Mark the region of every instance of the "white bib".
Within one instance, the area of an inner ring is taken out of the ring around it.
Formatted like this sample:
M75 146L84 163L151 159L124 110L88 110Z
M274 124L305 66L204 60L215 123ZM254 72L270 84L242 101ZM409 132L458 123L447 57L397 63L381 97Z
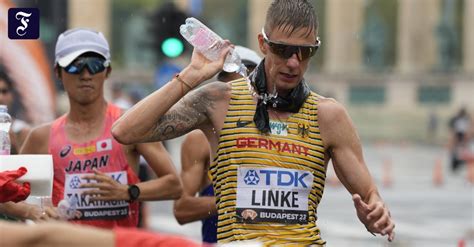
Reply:
M70 201L77 201L76 209L79 213L78 219L82 220L95 219L107 219L112 220L127 217L129 212L129 203L123 200L119 201L89 201L89 196L83 196L82 192L89 190L91 188L80 188L80 185L84 183L94 183L95 180L86 181L88 180L81 177L87 175L92 175L89 173L77 173L75 174L66 174L64 189L64 198L66 198ZM107 172L106 174L121 184L128 184L127 173L126 171L119 171L117 172Z
M251 167L241 166L238 169L237 186L237 198L236 207L237 219L242 222L248 223L265 222L273 222L285 224L306 224L308 221L308 200L310 192L312 188L313 176L311 172L303 170L272 167Z

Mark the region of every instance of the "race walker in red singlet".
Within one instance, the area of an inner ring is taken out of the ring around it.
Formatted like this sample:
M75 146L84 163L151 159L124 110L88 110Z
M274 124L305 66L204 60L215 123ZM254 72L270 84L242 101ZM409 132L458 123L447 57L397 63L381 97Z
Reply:
M55 207L64 197L69 201L77 201L76 208L77 212L76 217L72 222L106 228L112 228L117 226L128 227L133 227L137 226L138 220L138 202L130 203L124 200L118 201L89 201L87 196L80 195L89 188L80 188L80 184L94 182L81 178L85 175L94 173L94 169L107 174L122 184L136 184L139 180L136 175L129 166L124 152L121 145L114 139L111 133L111 127L115 120L119 118L121 114L121 109L113 105L109 104L107 108L104 130L100 137L83 143L76 143L68 139L66 134L65 127L67 119L65 115L54 121L51 127L49 147L49 153L53 155L54 171L53 196L52 200Z

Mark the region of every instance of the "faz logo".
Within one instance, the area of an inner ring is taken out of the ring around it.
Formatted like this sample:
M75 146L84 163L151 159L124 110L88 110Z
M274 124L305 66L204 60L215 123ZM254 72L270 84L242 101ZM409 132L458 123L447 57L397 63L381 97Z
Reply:
M39 8L10 8L8 11L8 37L11 39L39 39Z
M67 156L70 152L72 148L71 145L67 145L61 149L59 154L61 158L63 158Z
M246 209L242 211L241 215L243 218L244 219L249 219L254 220L257 216L257 212L251 209Z
M254 170L248 170L244 178L244 180L245 184L250 185L257 185L259 183L260 179L256 171Z

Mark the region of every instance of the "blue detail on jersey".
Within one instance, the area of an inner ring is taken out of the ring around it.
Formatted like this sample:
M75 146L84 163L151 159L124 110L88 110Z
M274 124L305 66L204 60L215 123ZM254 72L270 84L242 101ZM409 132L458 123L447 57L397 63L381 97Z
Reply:
M218 218L217 215L215 215L202 220L202 241L208 243L217 243L217 222ZM214 196L214 193L212 184L211 184L205 188L200 192L200 196Z

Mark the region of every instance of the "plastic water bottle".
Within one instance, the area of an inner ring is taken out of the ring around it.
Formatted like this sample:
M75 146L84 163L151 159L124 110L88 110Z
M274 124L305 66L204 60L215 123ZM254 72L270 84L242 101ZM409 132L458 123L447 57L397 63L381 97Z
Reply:
M180 32L183 37L200 52L208 59L214 61L218 60L220 54L223 48L222 43L223 39L218 35L198 20L195 18L191 17L186 19L185 24L180 26ZM245 66L241 62L241 60L238 54L232 51L227 55L224 63L223 70L227 72L236 72L240 73L244 76L246 76L246 70Z
M9 133L10 128L12 123L12 119L10 115L8 113L8 109L6 105L0 105L0 155L10 155L11 145Z
M78 200L76 197L72 197L68 199L65 198L63 199L59 202L57 207L59 216L63 220L67 220L74 219L76 216L76 210L78 202Z

